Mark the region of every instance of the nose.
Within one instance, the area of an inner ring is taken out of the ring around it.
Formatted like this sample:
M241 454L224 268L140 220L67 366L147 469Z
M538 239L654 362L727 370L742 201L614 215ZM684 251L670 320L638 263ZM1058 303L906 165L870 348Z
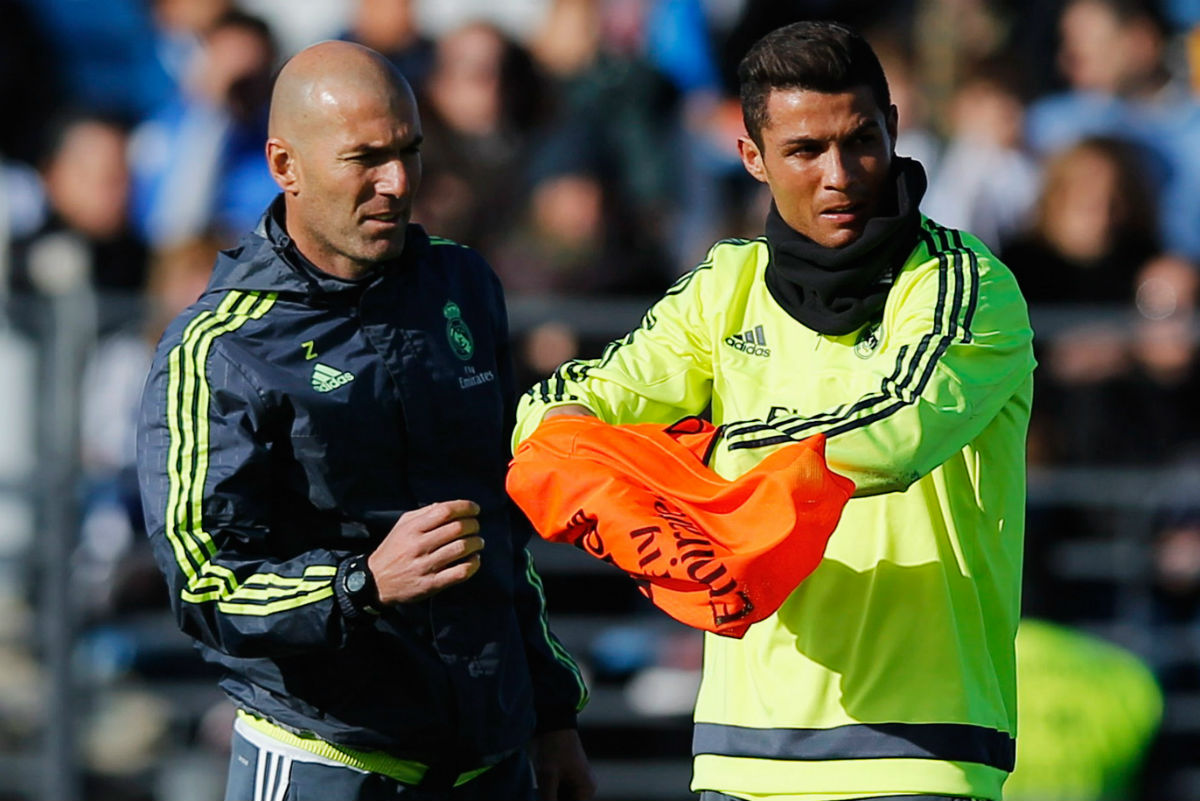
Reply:
M378 194L391 197L400 198L408 192L409 178L404 162L399 159L391 159L378 167L375 179L375 187Z
M854 166L850 158L844 149L835 145L828 148L823 155L822 173L824 184L824 188L841 191L847 189L853 180Z

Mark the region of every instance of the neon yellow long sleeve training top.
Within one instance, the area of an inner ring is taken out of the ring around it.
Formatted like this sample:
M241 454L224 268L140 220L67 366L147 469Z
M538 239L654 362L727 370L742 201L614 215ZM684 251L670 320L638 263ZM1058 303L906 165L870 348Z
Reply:
M647 312L639 328L609 345L598 360L568 362L522 397L513 445L531 433L550 407L581 403L609 423L667 422L711 408L712 422L725 428L710 465L728 479L742 474L783 443L824 432L830 466L857 485L820 565L772 616L752 626L742 641L707 634L702 685L696 707L694 790L710 789L745 798L800 798L812 801L918 792L998 800L1014 758L1016 727L1014 646L1019 610L1025 494L1025 440L1032 397L1032 336L1025 302L1011 273L976 238L923 219L920 242L894 277L881 319L845 336L822 335L798 323L772 297L763 279L770 252L765 239L720 241Z

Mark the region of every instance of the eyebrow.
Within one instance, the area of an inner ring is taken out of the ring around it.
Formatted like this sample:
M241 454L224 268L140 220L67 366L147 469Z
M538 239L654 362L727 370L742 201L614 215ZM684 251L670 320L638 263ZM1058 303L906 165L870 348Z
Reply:
M800 135L784 140L781 144L785 146L805 146L823 144L841 138L849 138L857 135L869 130L878 130L879 126L876 121L869 119L864 121L846 134L845 137L817 137Z
M390 146L376 145L365 143L357 143L345 149L340 155L344 157L356 155L368 155L389 152L394 149L398 149L407 151L420 146L424 140L423 134L417 134L397 148Z

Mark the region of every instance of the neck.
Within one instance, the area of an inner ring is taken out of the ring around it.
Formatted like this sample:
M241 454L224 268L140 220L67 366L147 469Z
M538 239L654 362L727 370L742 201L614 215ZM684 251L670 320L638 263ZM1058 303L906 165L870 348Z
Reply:
M313 234L300 221L294 209L285 202L284 224L286 232L297 250L312 266L325 273L345 280L358 280L377 268L377 264L357 260L335 250L322 238Z

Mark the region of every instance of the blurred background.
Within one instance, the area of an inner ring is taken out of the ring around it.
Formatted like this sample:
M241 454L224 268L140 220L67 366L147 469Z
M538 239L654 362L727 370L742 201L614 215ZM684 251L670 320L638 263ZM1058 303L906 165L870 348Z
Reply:
M521 380L527 387L569 356L588 356L638 322L648 303L720 237L760 235L768 198L737 161L736 62L767 30L801 18L836 18L863 29L883 60L900 113L899 153L919 158L931 178L922 211L944 224L974 231L1015 270L1032 308L1039 362L1030 456L1025 615L1020 641L1021 747L1008 798L1200 800L1200 377L1196 309L1200 280L1200 0L408 0L0 0L0 582L0 799L198 801L222 797L232 711L168 614L165 590L146 546L133 472L133 417L153 346L164 324L203 290L215 253L251 226L275 192L262 156L270 77L284 58L320 38L354 39L389 55L407 75L422 100L425 176L414 217L431 231L481 250L506 284ZM698 680L701 638L650 608L622 575L565 547L533 543L557 632L583 665L594 692L581 726L606 799L689 799L690 710Z

